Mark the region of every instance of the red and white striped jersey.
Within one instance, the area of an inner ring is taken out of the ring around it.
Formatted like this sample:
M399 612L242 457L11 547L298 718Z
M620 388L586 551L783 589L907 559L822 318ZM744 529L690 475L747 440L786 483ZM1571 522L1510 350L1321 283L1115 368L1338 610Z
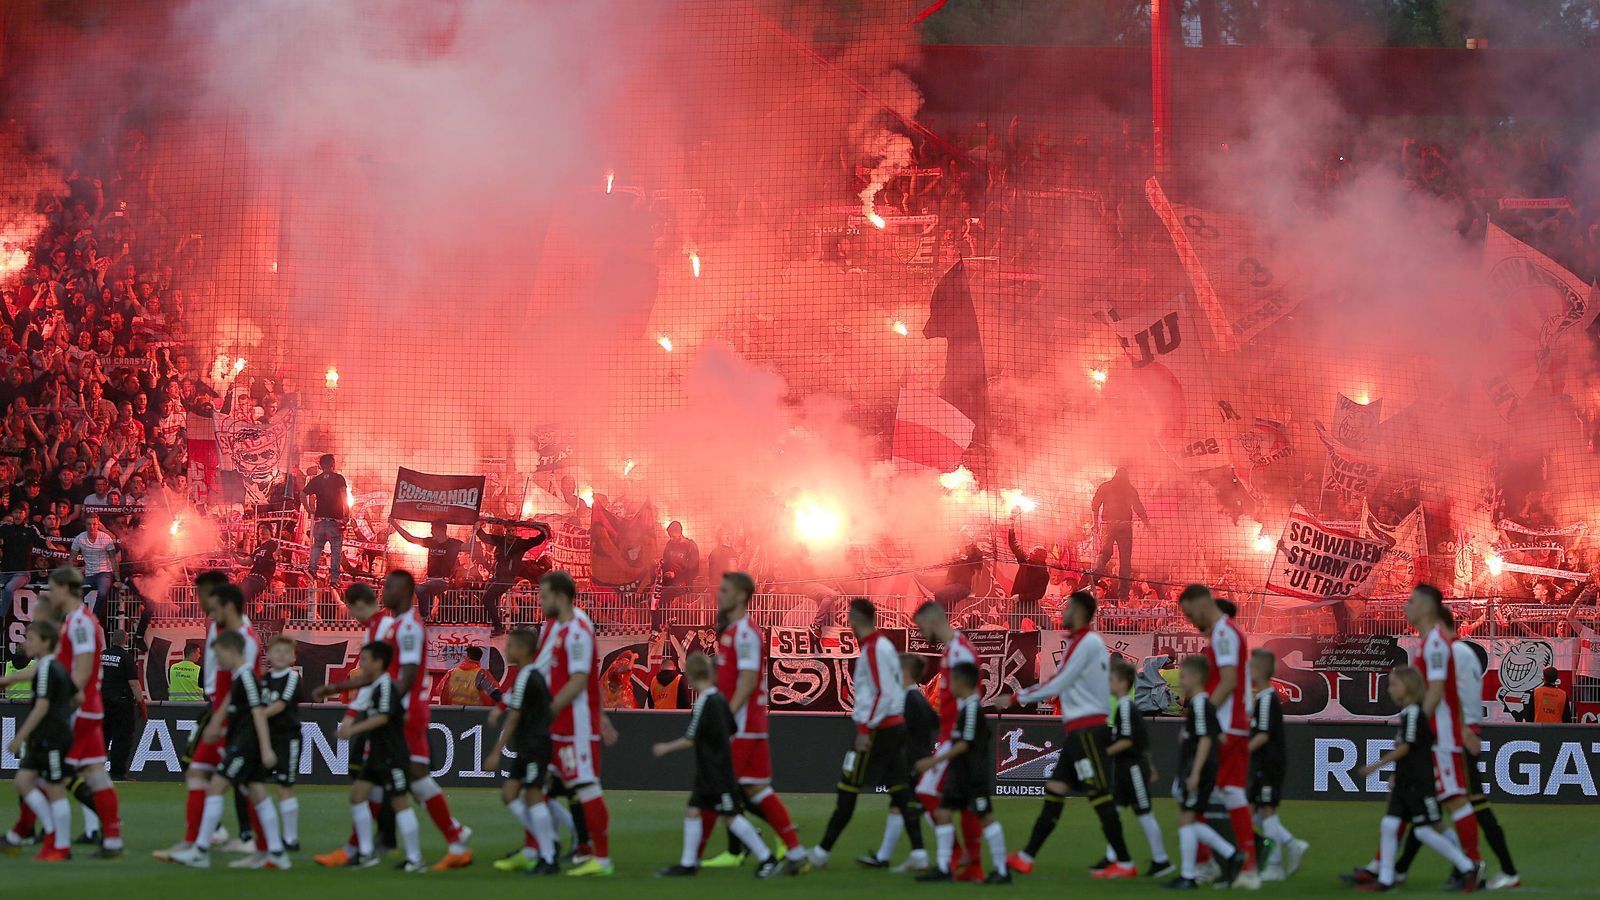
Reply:
M600 692L595 681L598 665L597 650L592 623L587 615L575 610L573 618L564 623L553 622L548 643L549 655L548 681L552 696L557 695L575 676L588 675L590 680L569 705L556 714L551 729L552 738L576 741L599 740Z
M104 706L101 691L101 655L105 648L105 636L100 624L91 611L85 606L81 605L67 616L62 628L57 657L70 676L76 657L92 653L89 679L83 689L83 701L74 716L92 719L104 718Z
M951 669L959 663L979 663L975 649L968 638L957 629L946 644L939 674L939 742L947 742L953 733L958 713L958 701L953 692L951 684Z
M768 677L766 661L767 649L762 631L752 624L747 614L728 626L719 637L719 649L716 659L716 687L731 703L737 689L740 672L757 672L757 685L744 707L735 713L737 727L735 738L765 738L768 734Z
M403 701L407 709L419 709L429 702L431 680L426 663L427 630L415 606L393 617L389 640L395 647L389 672L398 685L400 668L407 665L416 666L417 670L408 693Z
M1433 715L1436 747L1442 750L1455 750L1462 746L1462 722L1461 695L1453 649L1454 640L1442 625L1436 625L1424 638L1420 652L1423 672L1427 683L1443 682L1444 688L1443 695Z
M1208 695L1214 695L1221 678L1221 667L1236 667L1237 681L1226 703L1215 707L1219 725L1225 734L1248 735L1250 730L1250 701L1253 696L1249 679L1247 643L1242 633L1238 630L1229 616L1223 614L1214 623L1209 633L1205 653L1210 669L1205 688Z
M214 712L226 705L232 683L232 672L221 668L214 653L213 644L219 632L216 623L212 622L208 627L204 656L203 687ZM244 662L254 674L261 675L262 661L259 642L248 617L242 617L242 624L237 630L245 639Z

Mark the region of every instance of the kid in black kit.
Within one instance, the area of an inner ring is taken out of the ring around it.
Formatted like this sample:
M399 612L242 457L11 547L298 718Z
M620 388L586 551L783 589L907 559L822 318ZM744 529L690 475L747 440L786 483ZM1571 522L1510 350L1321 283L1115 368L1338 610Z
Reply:
M1180 666L1180 686L1185 698L1185 722L1181 735L1179 768L1173 785L1173 795L1179 804L1181 871L1179 877L1166 883L1167 888L1185 890L1198 889L1196 862L1199 844L1203 842L1216 853L1221 871L1217 884L1229 886L1244 866L1246 855L1203 821L1215 785L1219 763L1217 744L1221 731L1216 712L1204 690L1211 666L1204 656L1187 657Z
M918 882L953 882L951 868L955 837L952 813L970 811L980 817L983 837L989 849L994 868L985 879L986 884L1010 884L1012 879L1007 866L1003 829L993 814L993 767L988 750L992 741L991 728L984 714L978 688L981 673L975 664L964 662L951 667L950 689L958 701L957 720L949 746L938 754L919 760L916 765L918 773L925 772L948 760L949 765L939 808L934 814L937 847L936 868L916 877Z
M1137 674L1133 665L1123 658L1117 657L1110 662L1109 683L1113 697L1110 722L1112 741L1106 752L1113 762L1115 803L1120 807L1133 809L1150 847L1153 861L1145 873L1151 877L1162 877L1172 874L1175 870L1166 852L1161 828L1153 813L1150 787L1159 777L1150 760L1148 734L1143 717L1134 704L1132 694ZM1109 865L1114 859L1114 851L1110 849L1099 865Z
M34 859L43 862L62 862L71 859L71 811L64 784L72 770L64 760L73 743L71 719L77 689L66 669L56 657L61 633L54 623L40 617L28 626L23 643L24 650L34 662L31 710L5 748L21 759L15 782L19 795L41 823L46 837Z
M1391 699L1402 707L1395 747L1376 762L1357 771L1363 779L1393 763L1394 772L1386 814L1381 822L1378 879L1358 884L1357 889L1366 892L1383 892L1396 888L1395 866L1401 828L1409 821L1417 838L1450 861L1455 871L1444 886L1444 890L1469 893L1477 889L1480 873L1479 868L1446 833L1443 811L1435 793L1432 727L1420 704L1425 694L1423 677L1415 667L1402 666L1392 670L1388 686Z
M300 675L293 667L295 652L295 639L281 635L272 640L268 647L269 672L261 681L267 704L268 728L272 749L277 761L271 772L274 781L283 843L287 852L299 852L298 831L299 807L294 792L301 755L301 726L298 707L303 697Z
M1251 684L1262 686L1251 702L1252 726L1249 748L1251 753L1249 797L1257 823L1266 837L1274 843L1265 861L1262 881L1283 880L1297 872L1310 845L1294 836L1280 821L1277 808L1281 801L1283 784L1287 773L1287 755L1281 706L1273 681L1276 668L1276 655L1269 650L1259 649L1252 651L1250 660Z
M903 715L907 734L906 753L909 765L935 753L939 724L938 715L922 690L920 683L926 673L926 661L923 656L909 652L900 654L899 661L905 690ZM894 872L919 872L928 869L928 855L923 845L919 821L905 816L900 808L891 806L885 826L882 843L875 855L857 857L857 863L868 868L887 868L902 833L910 834L913 849L906 862L894 868ZM918 816L922 812L920 802L913 798L909 803Z
M372 642L362 648L358 663L361 674L369 680L369 702L359 711L361 718L343 720L336 736L347 741L363 734L367 739L366 755L349 797L359 852L345 864L352 868L368 868L381 862L373 843L373 818L368 802L374 787L382 787L395 811L396 826L404 845L406 857L396 868L408 874L429 871L422 858L417 814L410 804L409 751L404 730L405 712L400 688L387 673L395 651L387 642ZM359 698L351 708L360 706Z
M198 840L193 846L173 853L170 860L196 869L210 866L209 846L223 813L225 796L236 787L243 787L254 807L267 843L267 855L248 857L238 863L239 867L266 869L290 869L290 862L283 846L278 816L265 787L278 763L271 741L268 712L269 700L246 658L246 637L235 631L222 631L211 645L219 667L232 672L231 688L223 711L225 736L221 761L207 788Z
M672 741L655 744L651 750L656 758L691 747L695 754L695 777L683 825L683 848L679 863L658 871L658 877L697 876L703 835L720 816L727 827L759 861L755 877L765 879L780 873L781 867L752 824L741 815L744 803L744 795L734 774L731 741L737 729L734 717L726 699L716 690L713 664L707 655L695 652L685 663L684 674L698 695L685 736Z
M560 871L556 858L556 829L545 791L553 749L550 735L552 695L540 671L531 664L538 648L535 632L517 628L506 637L507 663L519 667L509 692L504 695L507 713L500 735L487 760L487 766L491 771L499 769L503 751L511 750L510 777L503 783L501 799L520 827L535 836L537 848L525 846L521 852L522 870L541 875L553 875ZM505 866L504 870L516 871L517 867Z

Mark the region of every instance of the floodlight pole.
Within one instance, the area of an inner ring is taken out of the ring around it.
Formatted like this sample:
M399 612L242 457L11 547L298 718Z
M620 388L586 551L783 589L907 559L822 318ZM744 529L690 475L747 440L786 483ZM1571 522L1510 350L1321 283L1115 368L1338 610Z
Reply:
M1157 176L1166 181L1171 169L1172 137L1171 128L1171 63L1176 34L1175 18L1181 8L1182 0L1151 0L1151 72L1152 154Z

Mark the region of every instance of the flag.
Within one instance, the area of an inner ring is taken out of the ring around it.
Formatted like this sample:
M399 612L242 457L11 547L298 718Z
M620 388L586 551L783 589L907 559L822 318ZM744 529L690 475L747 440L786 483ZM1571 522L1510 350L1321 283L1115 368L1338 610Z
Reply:
M1363 448L1377 436L1381 420L1382 399L1363 403L1352 399L1341 393L1337 397L1333 419L1333 434L1341 441L1354 448Z
M1324 525L1297 503L1279 541L1273 565L1266 582L1266 604L1277 609L1302 609L1368 595L1379 566L1388 552L1388 546L1383 541L1365 538L1358 534Z
M1285 263L1256 239L1249 218L1170 202L1156 177L1146 181L1146 198L1163 221L1196 294L1199 307L1211 329L1218 352L1228 352L1249 341L1297 307L1303 294L1293 274L1285 271Z
M939 392L940 397L967 417L981 431L986 420L987 406L987 378L984 348L976 310L971 293L965 261L957 261L937 283L930 298L929 315L923 330L923 337L930 339L944 338L947 342L944 370Z
M1327 449L1327 458L1322 491L1329 493L1336 493L1348 499L1363 498L1370 492L1382 474L1383 466L1377 458L1345 443L1328 430L1321 422L1314 422L1315 430Z
M631 517L621 515L597 495L592 512L590 534L591 568L592 579L597 583L615 587L631 586L643 580L659 561L663 544L661 529L652 506L647 502Z
M477 524L487 478L480 475L440 475L424 473L401 467L398 471L390 514L391 518L406 521L464 525Z
M1274 420L1257 417L1252 424L1240 430L1234 440L1234 455L1233 464L1236 471L1247 474L1252 470L1262 468L1293 455L1295 449L1287 429L1283 423Z
M897 468L920 466L943 472L954 471L961 463L975 429L973 421L945 400L930 393L902 388L897 407L891 454Z
M1363 538L1383 541L1390 549L1380 566L1372 592L1380 596L1398 596L1409 592L1416 582L1427 579L1427 562L1426 525L1423 507L1419 504L1395 526L1387 526L1377 518L1363 498L1359 532Z
M1484 248L1485 305L1483 319L1482 387L1503 417L1509 420L1522 400L1544 372L1558 343L1567 335L1580 333L1594 325L1599 305L1593 288L1546 256L1491 224L1488 228Z
M1201 471L1229 464L1230 438L1238 417L1231 404L1217 395L1207 359L1181 294L1176 294L1149 313L1124 315L1116 307L1106 309L1100 317L1113 331L1133 367L1133 374L1153 418L1159 444L1182 470Z

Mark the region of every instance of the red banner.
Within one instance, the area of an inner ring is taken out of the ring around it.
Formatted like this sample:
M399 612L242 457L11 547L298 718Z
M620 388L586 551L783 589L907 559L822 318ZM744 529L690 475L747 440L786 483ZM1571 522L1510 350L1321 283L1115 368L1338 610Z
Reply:
M403 468L399 468L391 509L391 518L407 521L463 525L474 524L478 521L486 480L484 476L444 475L427 474Z

